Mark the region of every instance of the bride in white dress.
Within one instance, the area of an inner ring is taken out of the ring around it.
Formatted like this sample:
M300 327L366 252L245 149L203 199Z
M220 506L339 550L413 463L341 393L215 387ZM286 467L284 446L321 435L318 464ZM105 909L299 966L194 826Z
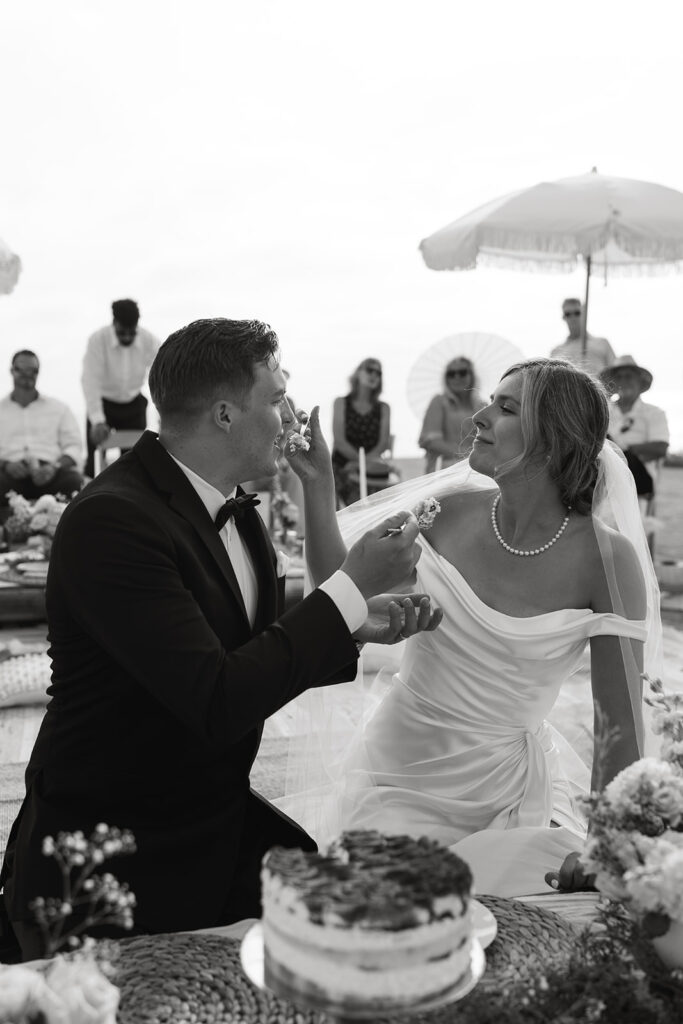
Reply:
M413 507L417 497L438 496L442 506L432 528L422 536L417 586L444 610L440 628L409 639L398 672L372 715L353 736L343 738L344 755L330 766L344 730L327 714L325 689L309 692L302 702L311 741L298 796L288 807L321 843L343 828L366 828L431 836L452 847L471 864L478 892L510 896L547 890L543 877L569 858L561 876L562 888L582 884L580 869L572 879L573 862L585 836L585 822L575 798L579 791L602 786L643 752L641 679L647 642L649 671L656 670L658 607L657 590L630 474L621 457L606 442L608 402L600 383L564 361L538 359L513 366L499 384L490 404L473 416L478 433L469 462L474 474L460 467L408 484L344 511L338 521L347 544L394 507ZM591 682L597 719L618 732L618 738L593 761L593 778L546 719L565 681L577 668L590 642ZM315 581L337 567L343 548L328 522L327 545L308 551L309 568ZM329 520L329 500L322 485L306 519ZM310 787L315 758L327 758L329 786Z

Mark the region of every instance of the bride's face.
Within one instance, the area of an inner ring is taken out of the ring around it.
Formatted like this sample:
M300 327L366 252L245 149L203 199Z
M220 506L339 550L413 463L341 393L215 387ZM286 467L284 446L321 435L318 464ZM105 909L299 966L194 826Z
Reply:
M521 425L521 408L522 376L518 372L503 379L496 388L490 404L476 413L473 418L477 431L469 461L473 469L487 476L494 477L498 468L520 455L524 449L524 441Z

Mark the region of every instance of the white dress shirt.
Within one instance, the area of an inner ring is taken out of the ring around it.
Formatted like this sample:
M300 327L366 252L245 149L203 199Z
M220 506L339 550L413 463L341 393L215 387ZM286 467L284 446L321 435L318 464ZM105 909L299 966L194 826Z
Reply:
M83 462L81 433L75 417L67 405L57 399L39 393L37 398L24 407L7 396L0 401L0 461L19 461L29 456L55 464L62 455L70 456L80 469Z
M255 620L258 596L258 584L250 554L235 525L235 519L231 517L220 531L220 537L227 551L240 587L249 621L252 626ZM337 607L351 633L355 632L364 622L368 613L367 605L361 593L347 574L339 570L318 587L325 592ZM171 456L197 492L213 522L227 499L235 496L236 489L226 496L175 457Z
M105 423L105 418L102 406L102 397L117 403L129 403L140 393L160 343L146 328L138 327L133 343L128 346L121 345L111 324L98 330L89 338L83 364L81 381L86 403L87 416L92 424Z
M616 401L610 403L610 413L609 434L613 441L624 451L634 445L649 442L669 442L669 431L666 413L660 407L644 402L639 397L628 412L623 412Z
M597 337L587 333L586 352L583 354L583 343L581 339L573 339L568 337L565 342L551 350L551 358L564 359L587 372L597 376L617 359L609 341L602 337Z

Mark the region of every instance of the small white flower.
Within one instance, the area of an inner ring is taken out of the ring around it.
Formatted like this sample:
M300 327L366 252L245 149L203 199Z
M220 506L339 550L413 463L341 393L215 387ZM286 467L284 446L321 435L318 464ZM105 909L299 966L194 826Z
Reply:
M64 1020L68 1020L70 1024L116 1024L116 1016L119 1000L119 991L102 973L94 962L88 959L68 962L58 957L48 972L47 979L48 986L63 1002L67 1014Z
M35 971L20 965L12 966L0 966L0 1019L10 1022L27 1020L29 1016L39 1011L45 985L43 977Z
M640 910L667 914L671 919L683 921L683 848L674 845L664 839L659 839L653 846L643 865L628 870L624 876L624 885L628 895Z
M306 451L310 450L310 444L307 438L297 432L292 432L287 436L286 443L290 454L295 454L299 451Z
M418 527L422 530L426 530L430 529L437 515L441 510L440 503L433 496L420 501L415 507L413 511L418 523Z

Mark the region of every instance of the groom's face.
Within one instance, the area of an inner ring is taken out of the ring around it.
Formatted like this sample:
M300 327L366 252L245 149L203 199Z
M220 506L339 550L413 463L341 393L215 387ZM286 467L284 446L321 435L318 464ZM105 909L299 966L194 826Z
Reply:
M294 419L290 406L286 398L286 379L277 361L272 360L267 364L258 364L255 369L255 383L235 414L231 426L230 436L232 450L238 454L240 464L235 478L241 481L276 475L277 470L277 460L281 452L282 435Z
M473 419L477 429L477 433L470 458L470 465L479 472L491 477L495 476L498 469L510 460L519 456L524 451L524 441L521 425L521 404L522 382L521 374L515 373L503 379L496 388L490 404L475 414Z

